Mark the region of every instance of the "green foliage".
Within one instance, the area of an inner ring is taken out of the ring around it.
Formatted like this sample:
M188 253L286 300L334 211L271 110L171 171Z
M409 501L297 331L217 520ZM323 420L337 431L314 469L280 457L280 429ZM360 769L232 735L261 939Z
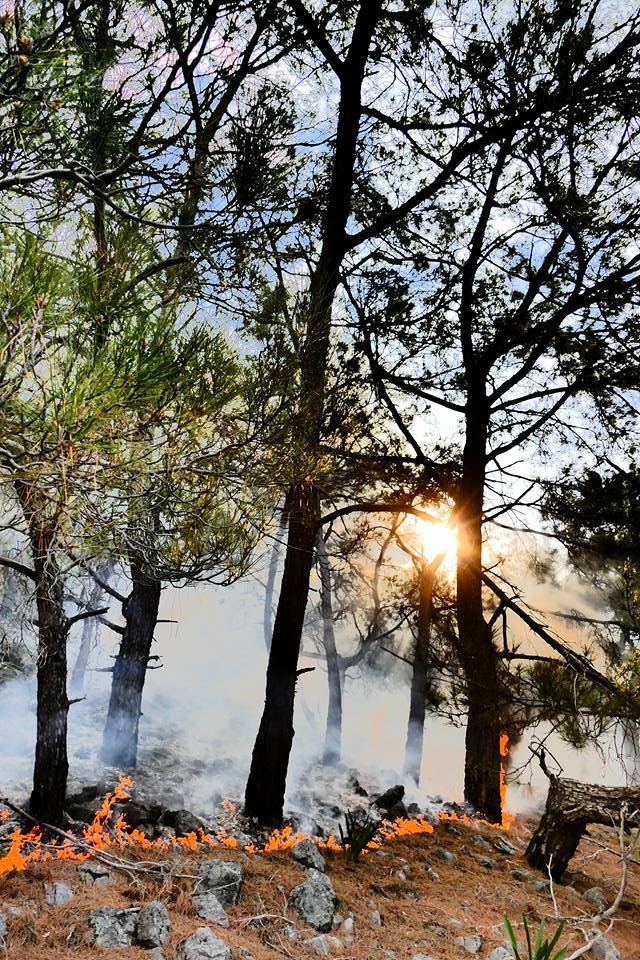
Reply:
M339 825L340 840L346 858L356 863L363 851L375 837L380 826L380 821L373 818L368 814L364 820L360 819L352 811L346 811L344 815L345 821L345 830Z
M526 916L522 915L527 945L527 952L526 957L522 957L518 949L518 945L514 930L509 918L505 916L504 923L514 955L517 960L564 960L567 953L567 947L555 951L565 924L562 920L550 940L545 933L545 924L542 920L534 943L532 939L531 934Z

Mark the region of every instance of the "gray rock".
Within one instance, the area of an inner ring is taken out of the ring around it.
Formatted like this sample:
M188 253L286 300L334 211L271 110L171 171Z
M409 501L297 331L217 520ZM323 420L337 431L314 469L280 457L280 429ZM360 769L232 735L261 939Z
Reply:
M531 879L532 875L529 871L520 868L516 868L510 871L510 876L514 879L521 882L525 882Z
M105 885L109 883L111 879L111 872L104 866L94 861L90 861L85 863L81 863L78 867L78 872L82 881L90 885Z
M307 924L320 932L327 932L331 929L333 919L337 905L337 898L333 887L328 877L319 871L311 869L305 882L295 887L289 894L288 902L291 907L296 910L303 921Z
M487 956L486 960L513 960L513 951L503 946L498 946Z
M164 954L162 952L160 948L156 948L151 950L147 955L147 960L165 960Z
M205 920L215 923L220 926L225 927L229 927L229 921L225 911L217 896L213 892L194 895L193 900L198 916Z
M375 910L375 911L370 912L369 917L370 922L378 926L382 926L382 920L381 915L379 911Z
M405 790L403 785L395 785L374 799L373 804L382 810L389 811L397 804L401 802L404 796Z
M433 959L430 955L420 954L422 953L417 953L412 956L411 960L433 960Z
M585 900L586 900L597 907L598 911L606 910L607 904L602 888L595 886L586 891L583 895Z
M348 916L341 924L339 928L341 933L347 937L352 937L354 930L354 919L352 916Z
M7 933L7 921L6 916L2 913L0 913L0 941L4 941L6 937Z
M495 868L496 862L492 859L488 857L480 856L477 859L478 863L486 869L491 870Z
M69 902L74 896L73 890L67 885L61 882L53 882L51 883L45 883L45 898L48 904L54 906L62 906Z
M284 933L290 940L295 941L299 941L302 937L300 932L296 927L291 924L289 924L284 927Z
M505 838L499 837L496 841L493 846L497 851L506 855L513 855L517 853L516 848L509 843Z
M446 863L454 863L457 859L455 854L441 847L437 847L435 851L435 855L442 861Z
M604 936L602 936L595 941L590 951L591 955L597 960L621 960L620 954L611 940ZM592 931L592 936L594 935L596 931Z
M444 830L449 833L453 835L460 835L460 831L454 824L449 821L444 821ZM414 956L420 957L424 955L418 954Z
M140 909L136 931L136 943L148 949L164 946L168 938L171 927L171 921L166 906L159 901L152 901Z
M448 921L448 925L456 929L463 929L464 923L460 920L456 918L450 918Z
M483 849L488 850L492 850L493 848L492 844L488 841L480 834L474 834L472 837L472 842L477 846Z
M476 954L480 952L483 942L482 937L475 935L470 935L468 936L464 936L456 937L455 940L456 945L460 946L467 952L471 954Z
M534 883L534 889L538 892L550 892L550 884L548 880L536 880Z
M200 927L188 938L179 944L176 951L176 960L230 960L231 956L230 949L224 941L215 936L208 927Z
M208 893L214 893L224 908L236 903L239 895L242 881L242 866L234 861L211 860L202 862L199 866L195 894Z
M316 844L310 839L305 839L296 844L292 849L291 854L294 860L304 866L315 869L322 872L325 868L325 861L320 852Z
M94 944L101 947L116 947L131 946L136 932L137 920L139 912L137 908L125 909L106 907L91 910L88 921L93 935Z
M342 948L342 943L338 938L323 934L306 940L304 944L305 948L321 956L328 956L334 953L339 953Z

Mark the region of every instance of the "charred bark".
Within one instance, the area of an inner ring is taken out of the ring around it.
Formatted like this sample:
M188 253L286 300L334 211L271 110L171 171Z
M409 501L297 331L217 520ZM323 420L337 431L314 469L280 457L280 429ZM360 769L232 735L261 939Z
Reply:
M298 440L308 466L315 462L322 431L333 302L339 282L339 271L347 249L346 227L350 211L361 113L361 90L371 42L380 13L380 0L361 0L347 54L340 66L340 99L333 160L322 231L322 240L317 265L311 277L305 311L305 332L300 354ZM320 515L320 494L314 483L306 478L292 483L287 496L289 531L284 567L269 659L264 710L254 748L245 796L245 811L270 827L281 823L288 763L294 733L293 720L297 665L308 593L316 532Z
M138 737L143 691L157 619L162 585L158 578L144 570L139 561L131 563L132 591L123 605L125 626L118 654L115 659L108 712L103 738L101 757L106 763L121 768L134 768L137 761Z
M318 531L316 543L320 578L320 592L323 635L323 643L326 661L328 685L328 704L323 759L324 765L334 765L340 762L341 756L342 726L342 674L340 658L336 647L332 593L331 570L327 554L326 544L322 532Z
M610 826L619 824L623 815L625 826L640 827L640 787L607 787L554 777L550 782L545 811L529 843L525 855L530 865L546 874L549 870L554 881L560 881L579 844L588 824L595 823Z
M457 610L459 654L466 678L468 709L465 748L465 799L483 816L493 822L501 822L500 756L501 708L497 653L494 647L491 630L484 617L482 593L482 529L488 411L483 383L475 382L469 393L462 478L456 506L459 534L457 573Z
M257 817L266 826L277 826L281 824L289 756L294 735L293 718L297 665L314 550L319 503L317 491L312 484L300 484L290 492L288 507L289 529L284 569L267 671L265 705L253 751L250 772L245 793L245 814Z
M416 640L413 657L409 717L405 749L404 773L419 787L423 751L424 729L430 685L431 652L430 648L431 628L433 609L433 590L436 571L442 562L443 555L440 555L431 562L421 561L419 575L419 603L416 630Z

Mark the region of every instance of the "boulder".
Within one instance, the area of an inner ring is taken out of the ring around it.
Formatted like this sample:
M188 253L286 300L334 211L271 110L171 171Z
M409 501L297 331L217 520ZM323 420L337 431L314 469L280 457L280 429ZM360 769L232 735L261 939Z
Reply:
M78 866L78 873L82 881L90 885L105 885L109 883L111 879L111 873L108 868L95 861L90 861L82 863Z
M106 907L101 907L91 911L88 922L92 932L94 944L101 947L120 947L131 946L135 935L139 910L137 908L131 909L125 909Z
M385 811L389 811L397 804L403 800L405 790L403 785L395 785L374 799L373 804L380 809Z
M225 927L229 927L229 921L225 911L217 896L213 893L204 893L194 895L193 900L198 916L205 920L215 923L220 926Z
M198 878L194 892L197 895L204 893L214 893L223 907L227 907L236 903L239 895L242 882L242 866L234 861L209 860L201 863L198 870Z
M310 839L305 839L296 844L291 850L291 854L294 860L303 866L315 869L322 872L325 868L325 861L320 852L316 844Z
M206 829L206 825L205 821L188 810L184 809L177 810L168 810L164 812L159 822L161 826L172 828L175 832L175 836L180 837L184 836L202 829Z
M478 954L482 947L483 942L482 937L475 935L470 935L468 936L460 936L455 938L455 943L467 952L471 954Z
M306 880L291 891L288 898L289 906L295 909L305 923L322 933L330 931L337 904L337 898L330 880L326 875L314 869L310 869Z
M62 906L69 902L74 896L73 890L67 885L61 882L53 882L44 884L46 901L49 905L56 906Z
M136 931L136 943L141 946L150 949L163 946L168 939L171 927L171 921L166 906L159 901L153 901L141 908L138 917Z
M188 938L179 944L176 951L176 960L230 960L231 955L230 949L224 941L215 936L208 927L200 927Z
M621 960L620 954L611 940L604 936L600 936L593 944L590 950L590 954L597 960ZM594 935L596 931L592 931L592 936Z

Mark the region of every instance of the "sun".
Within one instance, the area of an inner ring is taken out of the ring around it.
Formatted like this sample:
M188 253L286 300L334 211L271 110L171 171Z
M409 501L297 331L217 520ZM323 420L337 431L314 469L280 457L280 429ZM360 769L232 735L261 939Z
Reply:
M416 520L416 529L420 541L421 551L426 559L432 559L443 553L445 561L451 561L456 557L458 542L456 531L446 523L431 522Z

